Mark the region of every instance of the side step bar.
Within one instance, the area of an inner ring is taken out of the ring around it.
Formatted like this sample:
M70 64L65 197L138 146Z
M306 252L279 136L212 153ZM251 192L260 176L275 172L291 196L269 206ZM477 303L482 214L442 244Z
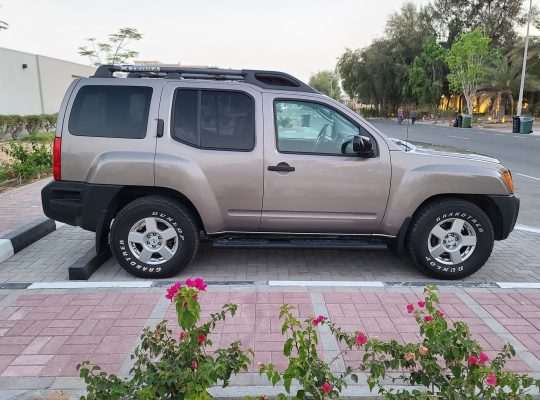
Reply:
M365 239L279 239L235 238L221 238L213 240L213 248L243 248L266 249L270 248L279 249L343 249L352 250L356 249L373 250L378 250L387 249L387 244L384 242Z

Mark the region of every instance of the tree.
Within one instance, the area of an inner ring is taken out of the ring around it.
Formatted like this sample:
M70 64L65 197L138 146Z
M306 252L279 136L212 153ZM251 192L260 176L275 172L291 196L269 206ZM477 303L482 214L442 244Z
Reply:
M448 78L450 85L450 89L456 93L462 93L466 101L469 115L473 115L473 102L479 89L479 80L486 75L486 66L495 56L494 52L489 48L491 39L484 36L481 29L478 28L471 32L461 34L458 39L452 46L449 51L446 58L450 71Z
M516 24L522 24L526 22L526 15L523 9L523 0L435 0L428 6L427 11L430 15L435 29L439 34L439 39L448 48L456 41L460 34L476 29L481 28L486 36L492 39L491 46L508 49L513 45L517 36L516 29Z
M127 47L134 41L139 41L143 35L136 30L138 29L125 27L119 29L119 32L108 35L108 42L97 42L97 38L90 38L86 40L90 43L91 48L84 46L79 47L78 52L81 56L88 56L93 66L97 66L104 64L120 64L124 63L129 59L137 56L139 53L133 50L131 50Z
M335 73L326 69L325 71L320 71L310 77L309 81L309 85L320 92L336 100L341 101L341 92L339 80L339 76Z
M424 105L436 105L439 101L443 91L443 86L447 71L446 56L446 50L441 47L436 41L433 35L425 44L420 55L415 57L413 65L409 72L409 89L418 102Z

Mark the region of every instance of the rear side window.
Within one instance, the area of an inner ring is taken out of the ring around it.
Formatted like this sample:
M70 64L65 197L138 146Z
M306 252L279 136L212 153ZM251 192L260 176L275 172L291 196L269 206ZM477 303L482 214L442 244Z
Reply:
M253 150L255 142L254 101L249 95L240 92L226 91L176 89L172 115L172 137L191 146L206 149L248 151Z
M149 110L153 89L149 87L135 86L88 85L81 88L78 92L72 107L68 125L69 130L71 134L80 136L123 138L140 139L146 137Z

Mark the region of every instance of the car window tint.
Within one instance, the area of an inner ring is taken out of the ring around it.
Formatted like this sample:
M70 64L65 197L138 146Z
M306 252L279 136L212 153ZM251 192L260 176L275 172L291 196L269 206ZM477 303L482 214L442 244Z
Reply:
M248 151L254 148L255 139L254 102L252 98L244 93L228 91L195 90L177 89L175 96L172 127L173 136L179 140L200 148L207 149Z
M342 155L341 148L342 144L360 133L360 128L333 109L322 104L310 102L284 100L275 102L275 116L277 143L277 147L280 152L329 154Z
M153 88L138 86L86 85L79 90L72 106L68 126L69 132L74 135L85 136L140 139L146 136L149 111Z

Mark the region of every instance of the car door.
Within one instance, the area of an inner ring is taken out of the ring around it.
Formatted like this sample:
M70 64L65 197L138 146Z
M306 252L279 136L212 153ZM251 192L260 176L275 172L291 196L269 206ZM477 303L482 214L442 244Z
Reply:
M188 198L200 214L207 234L235 231L259 231L263 192L262 94L249 86L226 82L172 81L165 84L159 111L160 118L163 122L163 136L158 138L155 162L155 186L173 189Z
M264 113L264 190L261 231L272 232L337 234L354 234L373 233L380 225L388 199L391 173L390 157L387 145L376 133L372 133L345 110L338 110L340 106L330 99L292 95L285 96L273 93L265 93L263 99ZM370 158L364 158L353 152L351 143L345 150L346 154L342 154L342 145L356 135L369 136L375 145L375 155Z

